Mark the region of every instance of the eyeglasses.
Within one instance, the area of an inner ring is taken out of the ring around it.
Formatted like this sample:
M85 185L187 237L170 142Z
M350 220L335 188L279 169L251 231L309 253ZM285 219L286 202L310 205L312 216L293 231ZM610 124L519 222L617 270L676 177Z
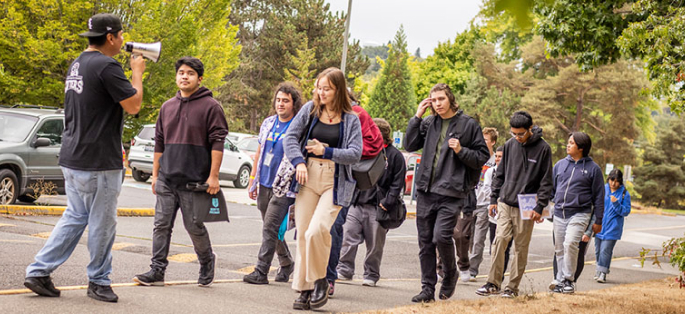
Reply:
M525 135L529 132L528 131L527 129L525 132L519 133L509 132L511 136L518 138L522 138L526 136Z

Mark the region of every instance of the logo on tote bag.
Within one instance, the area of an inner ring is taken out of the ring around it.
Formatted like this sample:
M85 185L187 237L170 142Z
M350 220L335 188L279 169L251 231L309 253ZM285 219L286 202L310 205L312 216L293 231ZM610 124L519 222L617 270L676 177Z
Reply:
M212 206L210 209L209 214L219 214L220 212L219 206L219 202L218 198L214 197L213 199L212 197Z

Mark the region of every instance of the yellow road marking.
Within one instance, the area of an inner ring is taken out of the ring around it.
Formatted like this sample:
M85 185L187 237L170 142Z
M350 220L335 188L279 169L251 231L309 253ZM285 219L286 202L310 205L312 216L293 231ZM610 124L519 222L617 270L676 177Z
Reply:
M136 244L131 243L117 242L119 243L114 243L112 247L112 250L117 251L121 250L127 247L133 246Z
M231 272L238 273L247 274L251 273L255 270L255 266L248 266ZM269 271L277 270L279 268L271 266Z
M235 247L254 246L261 246L262 243L240 243L236 244L216 244L218 245L212 244L212 247Z
M43 238L48 239L51 234L51 232L44 232L40 233L30 235L33 237Z
M15 243L34 243L33 241L23 240L8 240L0 239L0 242Z
M0 223L0 227L11 227L16 226L11 224L6 224Z
M183 253L174 255L168 257L168 260L171 261L182 263L188 263L193 262L197 260L197 255L195 254L186 253Z
M665 230L680 229L684 229L685 231L685 225L680 225L682 226L676 226L662 227L642 228L624 229L627 231L646 231Z

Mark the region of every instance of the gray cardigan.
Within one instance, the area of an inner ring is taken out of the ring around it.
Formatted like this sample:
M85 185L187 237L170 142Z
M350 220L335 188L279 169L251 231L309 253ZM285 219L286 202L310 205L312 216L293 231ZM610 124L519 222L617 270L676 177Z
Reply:
M356 182L352 175L352 169L351 165L356 163L361 159L363 140L362 142L361 125L359 119L354 113L343 113L340 125L340 133L342 136L338 148L326 147L324 154L321 158L326 159L330 159L336 163L335 171L334 194L333 202L336 205L347 207L351 204L352 197L356 186ZM284 151L286 156L291 162L294 168L301 163L305 163L305 155L306 151L304 147L312 129L319 119L315 116L310 115L314 103L310 101L301 108L289 127L284 139ZM293 191L296 191L300 187L294 179ZM311 125L307 128L311 117Z

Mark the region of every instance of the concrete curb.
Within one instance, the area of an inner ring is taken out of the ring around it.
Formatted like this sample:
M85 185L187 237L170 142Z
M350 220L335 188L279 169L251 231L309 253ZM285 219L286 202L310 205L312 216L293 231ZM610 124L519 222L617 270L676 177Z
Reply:
M61 216L66 209L66 206L36 206L14 205L0 205L0 214L15 215L33 215L56 216ZM117 208L117 216L124 217L153 217L155 213L154 208Z

